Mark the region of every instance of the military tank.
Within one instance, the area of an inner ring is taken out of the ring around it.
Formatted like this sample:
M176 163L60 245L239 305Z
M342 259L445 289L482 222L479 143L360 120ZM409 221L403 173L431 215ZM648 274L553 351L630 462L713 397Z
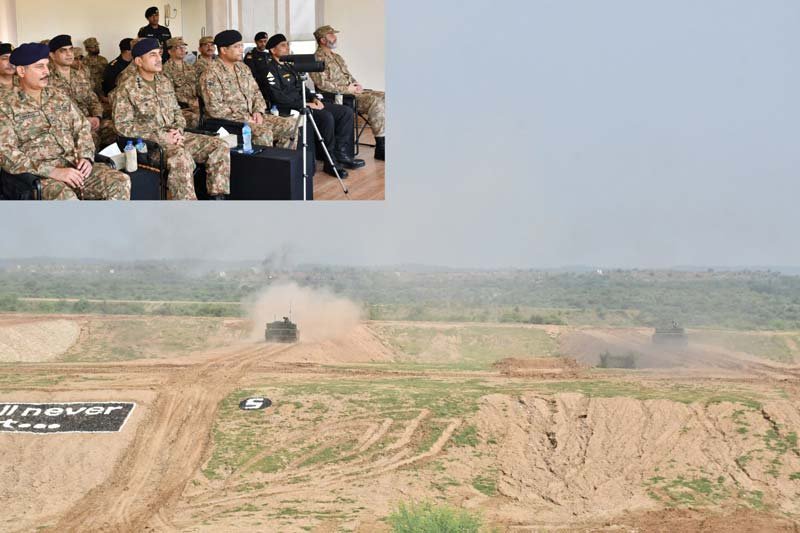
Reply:
M299 342L299 330L296 324L292 322L288 317L283 317L283 321L276 321L266 324L265 336L266 342L291 343Z
M652 339L653 344L676 346L688 346L688 337L684 328L680 326L677 322L673 321L671 326L667 327L656 327Z

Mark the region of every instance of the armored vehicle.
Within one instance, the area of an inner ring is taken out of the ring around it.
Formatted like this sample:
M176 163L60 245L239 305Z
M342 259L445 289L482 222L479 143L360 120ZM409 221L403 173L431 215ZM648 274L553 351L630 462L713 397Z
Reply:
M673 321L671 327L657 327L652 337L652 344L678 346L688 346L688 337L684 328L680 326L677 322Z
M299 342L299 330L296 324L290 321L289 317L283 317L283 321L277 321L266 324L265 336L266 342L291 343Z

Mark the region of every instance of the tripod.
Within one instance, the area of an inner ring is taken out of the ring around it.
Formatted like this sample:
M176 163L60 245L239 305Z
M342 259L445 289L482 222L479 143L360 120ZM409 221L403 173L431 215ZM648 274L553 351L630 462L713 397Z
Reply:
M341 186L346 198L349 200L349 190L342 180L338 169L325 143L318 127L312 113L312 109L308 107L306 99L306 92L307 88L305 84L309 76L305 73L301 74L295 71L295 74L300 82L300 88L302 95L302 107L298 120L298 124L302 123L303 133L302 145L303 147L303 200L307 201L308 165L307 167L308 149L308 121L312 124L318 140L323 148L327 160L334 172Z

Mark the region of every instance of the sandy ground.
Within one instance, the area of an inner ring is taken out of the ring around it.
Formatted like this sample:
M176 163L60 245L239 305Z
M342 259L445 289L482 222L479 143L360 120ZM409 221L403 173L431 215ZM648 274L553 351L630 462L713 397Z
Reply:
M216 479L204 475L212 456L221 402L236 390L274 381L303 385L317 381L373 383L388 379L432 378L461 384L463 374L428 371L393 373L352 366L356 363L392 361L395 355L368 325L359 324L336 338L290 346L241 341L172 358L103 363L45 362L66 351L64 340L37 364L0 366L0 401L136 401L138 406L122 433L106 435L0 435L0 503L6 511L0 525L3 531L28 531L38 528L53 531L388 531L384 518L398 501L432 499L479 511L502 531L730 531L733 522L739 531L797 531L800 514L800 452L796 446L800 423L800 368L706 345L663 361L657 353L649 370L594 372L568 358L557 363L509 359L491 371L463 373L469 381L478 378L519 391L481 395L474 413L441 416L424 407L375 415L367 402L356 412L347 396L325 398L311 391L300 403L307 406L326 400L326 415L311 419L297 402L284 402L268 413L270 443L349 444L347 461L311 463L301 454L273 473L252 469L272 453L268 446ZM653 399L540 390L541 385L558 386L565 379L590 387L601 379L620 386L701 387L720 391L720 399L710 402ZM547 330L562 341L562 351L585 363L599 345L647 348L645 330ZM0 319L0 330L41 331L64 320L19 316ZM743 388L764 397L757 407L746 409L728 396ZM477 428L475 445L455 446L456 436L467 427ZM491 495L476 489L474 480L489 475L497 488ZM538 376L540 370L569 370L568 376ZM18 356L35 351L17 343Z

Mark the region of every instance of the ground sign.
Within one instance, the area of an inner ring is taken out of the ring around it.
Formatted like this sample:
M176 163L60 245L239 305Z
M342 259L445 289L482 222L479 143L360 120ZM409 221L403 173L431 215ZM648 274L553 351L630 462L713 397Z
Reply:
M0 433L32 433L39 434L62 433L99 433L120 432L136 403L116 402L92 402L88 403L0 403Z

